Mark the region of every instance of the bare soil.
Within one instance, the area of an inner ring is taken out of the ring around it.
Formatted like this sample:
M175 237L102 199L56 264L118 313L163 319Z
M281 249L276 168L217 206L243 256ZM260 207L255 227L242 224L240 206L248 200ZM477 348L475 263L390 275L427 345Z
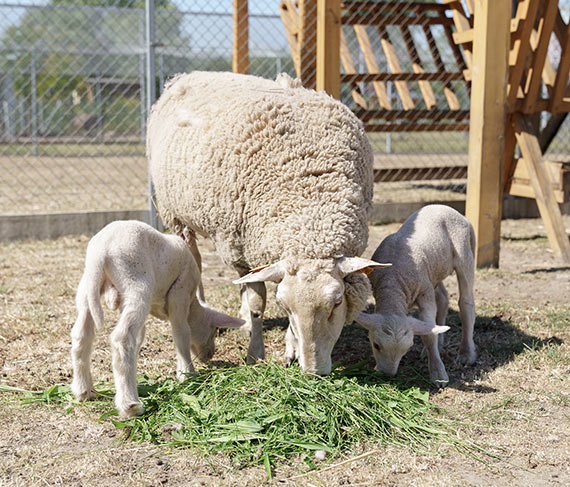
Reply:
M418 453L405 448L383 447L370 442L324 465L321 472L307 474L307 465L296 460L276 467L273 480L268 482L263 468L235 469L227 457L202 458L187 450L172 451L144 443L120 442L121 432L91 408L73 405L67 414L62 405L22 404L9 392L0 395L0 486L66 485L71 486L249 486L269 485L336 486L378 485L389 486L570 485L570 266L560 263L550 250L540 220L503 221L500 269L478 270L476 280L477 323L474 335L480 357L473 367L462 367L454 362L460 335L455 278L445 281L450 293L449 330L442 356L452 382L440 391L421 380L417 385L430 392L432 402L448 410L457 421L457 435L465 441L475 441L503 459L483 455L484 463L444 446L438 452ZM69 333L75 318L74 293L81 274L88 237L80 236L48 241L31 241L0 244L0 383L31 389L44 389L55 383L70 383ZM236 315L239 305L239 291L230 281L236 276L222 265L209 242L201 241L206 297L214 307ZM155 379L174 375L175 357L168 324L152 319L147 328L147 336L139 362L139 372ZM333 353L333 361L373 361L365 331L355 324L346 327ZM286 320L274 301L270 288L265 333L268 356L283 356ZM239 365L248 341L233 329L219 334L213 366ZM112 381L109 346L102 335L94 346L93 371L97 381ZM406 355L400 369L400 376L427 375L427 367L418 344ZM368 257L384 236L396 230L398 225L371 226ZM117 314L107 312L108 332Z

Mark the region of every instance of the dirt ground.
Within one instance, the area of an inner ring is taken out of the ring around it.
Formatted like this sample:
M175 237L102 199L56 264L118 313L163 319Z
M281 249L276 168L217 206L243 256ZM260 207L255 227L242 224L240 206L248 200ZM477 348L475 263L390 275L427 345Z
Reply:
M365 444L324 466L321 472L306 474L307 468L301 461L276 466L271 485L330 486L395 486L570 485L570 266L560 263L551 251L540 220L503 221L500 268L476 272L476 318L475 339L480 357L474 366L462 367L454 362L460 334L455 279L445 281L450 293L449 330L442 356L451 380L449 387L438 391L426 382L416 384L430 392L432 402L448 410L457 421L456 434L464 440L476 442L503 459L482 456L483 462L442 446L437 453L414 453L407 449ZM0 393L0 486L64 485L69 486L256 486L268 483L263 468L234 469L228 457L199 458L188 451L172 451L145 443L119 442L120 432L92 408L72 406L67 414L62 405L22 404L10 393ZM70 383L69 332L75 319L74 294L81 273L88 236L78 236L49 241L0 243L0 383L30 389L45 389L54 383ZM239 291L230 281L236 276L222 265L208 242L202 242L206 299L216 308L236 315L239 305ZM147 337L139 362L139 371L154 379L173 375L175 366L174 351L168 325L153 319L147 327ZM365 331L355 324L346 327L333 353L333 361L356 362L372 358ZM283 356L286 320L269 293L265 335L268 356ZM214 366L238 365L247 348L247 340L234 330L219 334ZM95 347L93 370L96 380L111 382L110 353L107 340L100 336ZM427 374L427 367L418 345L404 357L399 375ZM394 224L372 227L366 257L370 256L383 237L398 227ZM116 315L107 312L108 332ZM570 219L565 217L566 227L570 231Z

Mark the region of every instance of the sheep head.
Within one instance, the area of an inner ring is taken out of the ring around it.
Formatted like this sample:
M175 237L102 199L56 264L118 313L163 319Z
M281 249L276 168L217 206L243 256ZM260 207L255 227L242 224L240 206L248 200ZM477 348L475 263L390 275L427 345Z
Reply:
M310 373L325 375L331 372L331 353L345 323L352 320L363 307L370 292L368 280L364 274L356 274L367 268L382 267L389 265L355 257L342 257L334 259L302 259L288 258L250 273L233 282L240 284L268 281L277 282L276 301L289 317L290 334L288 340L288 347L294 349L294 354L303 370Z

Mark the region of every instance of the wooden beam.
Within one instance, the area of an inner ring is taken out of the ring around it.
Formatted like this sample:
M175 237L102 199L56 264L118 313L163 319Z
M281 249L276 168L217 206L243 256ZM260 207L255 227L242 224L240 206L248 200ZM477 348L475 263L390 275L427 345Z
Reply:
M249 25L248 0L233 0L233 50L232 67L234 73L249 74Z
M545 166L537 137L533 132L528 117L521 114L515 114L515 131L522 155L527 165L528 175L533 188L537 203L549 240L554 252L566 263L570 263L570 241L566 233L558 204L553 193L548 172Z
M299 18L300 23L299 46L301 81L304 87L314 89L316 88L317 66L317 46L318 42L317 33L317 16L318 4L317 0L299 0Z
M301 77L299 46L299 35L298 14L295 6L291 0L281 0L280 5L280 14L290 49L297 77Z
M511 0L476 0L472 67L472 87L469 144L468 177L466 207L466 215L474 227L477 239L476 252L477 267L498 267L499 261L500 232L503 192L503 185L502 181L505 145L506 119L506 89L508 70L508 55L510 43Z
M325 91L332 96L338 99L340 98L340 47L341 17L340 0L317 0L317 64L316 89Z

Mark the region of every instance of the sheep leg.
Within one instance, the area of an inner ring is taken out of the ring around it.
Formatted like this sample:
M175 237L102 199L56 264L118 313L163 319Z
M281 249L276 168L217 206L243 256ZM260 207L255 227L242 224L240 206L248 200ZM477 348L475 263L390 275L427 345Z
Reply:
M436 317L436 321L437 325L441 326L445 326L446 319L448 312L449 302L449 298L446 289L441 282L435 289L435 295L437 310ZM438 345L440 349L440 352L445 343L446 335L445 333L440 333L438 336Z
M422 341L427 351L428 363L428 367L431 380L439 386L444 386L450 381L444 365L439 354L438 339L436 334L421 335ZM418 297L417 302L419 309L419 319L425 322L436 324L437 308L435 298L435 291L422 294Z
M71 333L72 345L71 354L73 370L73 377L71 389L76 399L80 401L84 401L93 398L95 395L90 368L90 359L92 352L95 335L95 327L93 319L89 311L86 301L83 307L79 310L78 317L72 329Z
M176 375L179 382L184 382L188 373L194 372L194 368L191 359L191 351L190 347L191 339L191 332L188 319L189 307L189 302L188 287L187 283L179 280L171 287L168 293L167 298L168 315L170 320L177 357L177 366Z
M249 365L255 363L257 359L261 359L265 358L265 352L262 332L263 318L266 302L266 287L263 282L249 283L242 286L241 291L241 296L242 302L240 310L240 316L246 323L241 327L245 335L250 337L250 342L246 361Z
M458 358L461 363L466 364L473 364L476 360L476 354L475 345L473 339L473 335L475 319L475 312L473 292L474 272L474 264L467 266L467 270L460 269L456 269L460 297L459 302L460 315L462 326L462 335Z
M285 362L286 366L290 366L294 360L298 358L298 343L297 339L294 334L290 325L287 329L285 340L286 340Z
M198 248L197 243L195 236L191 236L187 237L185 234L187 244L194 258L200 272L200 277L202 274L202 262L201 255ZM197 296L201 302L205 302L205 297L204 290L201 278L200 279L199 285L197 289Z
M137 353L142 343L144 336L144 322L150 310L150 296L144 296L125 303L118 323L110 336L114 377L116 390L115 403L120 415L124 417L130 417L142 414L144 410L138 396L136 374Z

